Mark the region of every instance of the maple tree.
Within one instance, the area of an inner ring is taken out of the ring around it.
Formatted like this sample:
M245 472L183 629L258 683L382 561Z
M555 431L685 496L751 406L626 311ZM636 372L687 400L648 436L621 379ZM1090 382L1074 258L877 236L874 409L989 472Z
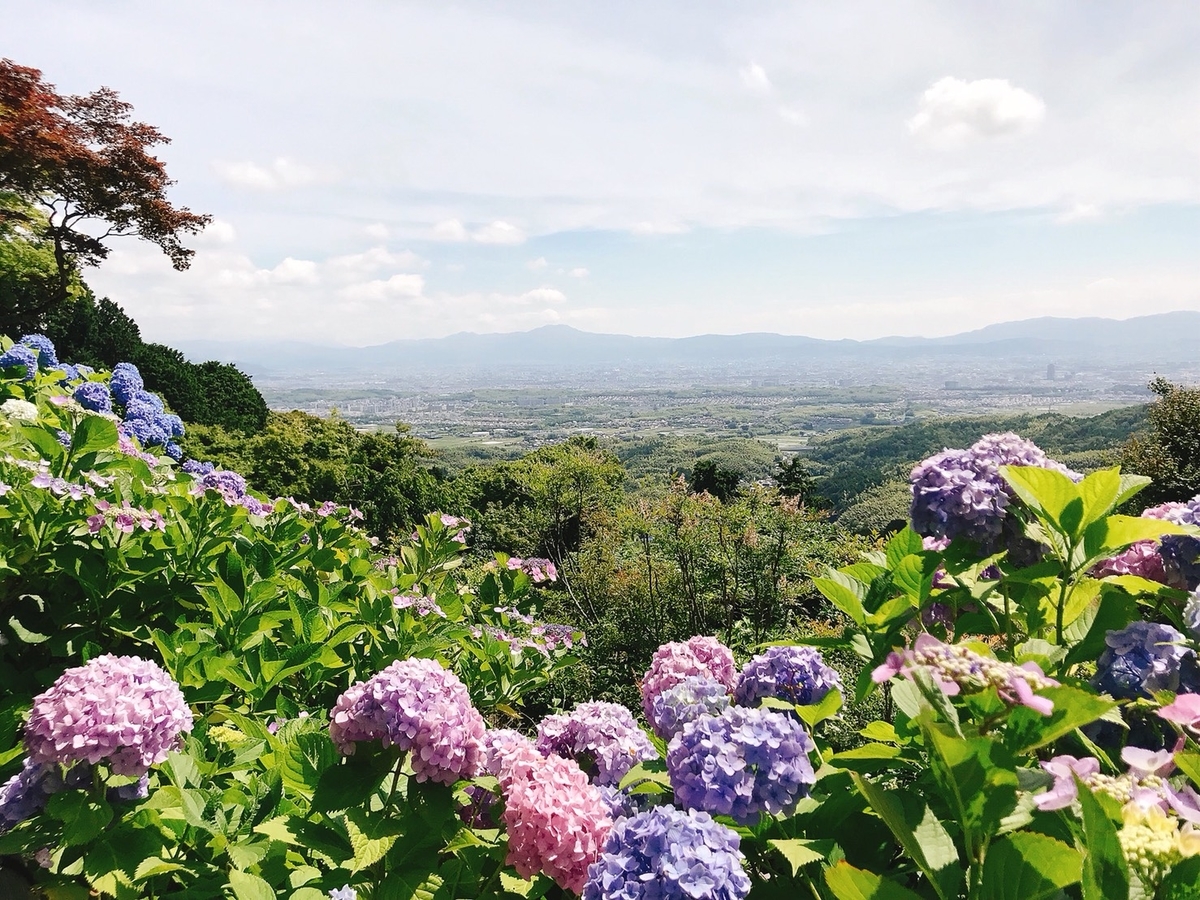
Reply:
M170 141L153 126L132 120L132 108L113 89L103 87L87 95L63 95L42 79L41 71L0 58L0 230L43 244L53 253L54 277L50 286L21 310L23 319L36 319L68 298L80 267L97 264L110 253L106 241L117 235L135 235L160 247L178 271L187 268L194 253L181 242L183 236L200 232L212 219L171 203L165 193L173 182L167 175L164 163L148 151Z

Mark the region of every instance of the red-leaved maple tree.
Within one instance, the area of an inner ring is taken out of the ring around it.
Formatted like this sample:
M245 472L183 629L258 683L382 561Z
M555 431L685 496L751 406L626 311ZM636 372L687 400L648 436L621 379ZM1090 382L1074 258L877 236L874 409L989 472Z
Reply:
M0 224L19 222L52 245L58 272L57 286L29 315L39 315L68 297L72 277L82 266L95 265L108 255L107 239L120 235L134 235L158 245L179 271L188 267L194 252L183 245L182 236L200 232L212 218L171 204L165 192L172 183L162 162L148 151L170 141L154 127L131 119L132 107L108 87L80 96L59 94L38 70L0 58ZM44 216L30 215L33 209L41 210Z

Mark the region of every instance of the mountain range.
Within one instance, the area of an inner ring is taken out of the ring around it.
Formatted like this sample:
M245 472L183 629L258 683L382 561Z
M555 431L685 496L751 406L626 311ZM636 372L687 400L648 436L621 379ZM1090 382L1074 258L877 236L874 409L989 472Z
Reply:
M1043 317L993 325L943 338L891 337L864 341L823 339L768 333L663 338L591 333L563 325L549 325L523 332L482 334L463 332L440 338L398 340L366 348L279 341L184 341L175 343L190 359L233 362L252 374L280 376L325 371L346 374L445 369L535 367L583 369L610 367L657 368L686 367L722 367L744 363L785 365L824 359L846 363L861 362L899 363L916 358L993 355L1007 358L1050 359L1077 364L1095 358L1099 350L1114 365L1200 361L1200 312L1182 311L1124 319Z

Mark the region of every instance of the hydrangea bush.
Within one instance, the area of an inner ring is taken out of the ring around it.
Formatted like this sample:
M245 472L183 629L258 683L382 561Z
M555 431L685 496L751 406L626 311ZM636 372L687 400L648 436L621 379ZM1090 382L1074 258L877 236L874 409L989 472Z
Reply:
M587 647L584 634L568 625L540 621L539 592L558 578L551 560L498 557L482 567L464 565L470 522L434 514L386 555L358 528L355 509L258 496L239 474L178 457L170 445L181 427L129 365L101 374L62 362L42 337L0 343L0 867L52 898L360 900L561 897L718 900L800 896L831 900L1192 898L1200 876L1200 694L1195 691L1200 595L1189 595L1200 549L1199 499L1133 517L1114 514L1146 481L1109 469L1081 478L1015 435L993 435L915 468L913 524L856 563L813 580L843 618L842 634L735 654L714 636L662 645L640 678L643 722L630 709L584 699L533 724L525 700ZM862 729L858 745L835 753L824 733L830 720L877 691L888 715ZM825 646L858 654L863 674L848 682L823 660Z

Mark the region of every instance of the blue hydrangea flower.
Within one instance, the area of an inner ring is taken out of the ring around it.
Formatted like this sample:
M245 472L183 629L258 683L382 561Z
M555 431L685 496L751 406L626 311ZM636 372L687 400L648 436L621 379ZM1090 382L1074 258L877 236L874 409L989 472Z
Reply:
M12 777L0 787L0 834L38 814L44 809L50 796L63 788L63 783L55 767L37 764L26 759L21 771Z
M135 393L144 389L144 382L136 366L130 363L119 363L113 368L110 383L112 391L118 402L124 405L129 403Z
M190 459L182 464L181 469L186 473L198 476L203 476L212 473L216 470L215 464L211 462L201 461Z
M153 408L156 413L163 413L165 410L165 404L159 396L151 392L144 390L137 390L132 395L127 403L132 404L136 403L145 404Z
M30 348L38 353L40 368L57 368L59 363L53 342L46 336L42 334L29 334L20 338L17 343Z
M746 706L755 706L763 697L776 697L796 704L807 705L818 703L832 690L842 690L842 685L839 674L826 664L818 649L806 646L775 646L752 658L743 668L735 689L736 703Z
M112 397L108 386L102 383L89 381L78 386L73 393L73 397L85 409L95 412L108 413L112 412Z
M650 798L650 794L632 794L613 785L596 785L604 803L608 808L610 818L614 821L636 815L647 807Z
M119 430L127 436L136 438L143 447L155 446L165 444L167 436L154 420L139 418L126 420L119 425Z
M159 424L170 437L174 438L178 438L183 436L185 432L184 424L178 415L165 413L159 416L157 420Z
M81 376L76 366L69 364L61 364L57 367L63 372L63 377L59 383L65 386L75 381L79 380Z
M84 364L78 364L74 366L80 377L86 377L95 373L95 370L91 367Z
M716 822L705 812L683 812L671 806L658 806L632 817L618 821L610 832L599 860L590 866L582 900L744 900L752 884L744 869L739 837L736 832Z
M727 688L717 680L701 675L691 675L653 698L650 719L656 734L661 738L668 741L681 731L686 724L704 715L717 715L730 706L731 702Z
M58 429L55 436L57 441L64 447L68 449L72 446L72 437L66 430Z
M1092 681L1094 687L1118 699L1149 698L1156 691L1179 691L1182 680L1190 681L1195 667L1194 653L1185 643L1185 635L1168 625L1137 620L1120 631L1108 631L1106 638L1106 649L1097 662L1097 672Z
M0 369L20 366L25 368L25 374L21 380L32 380L36 374L38 368L37 355L34 350L22 344L14 344L11 348L0 355Z
M790 812L815 782L815 774L808 755L816 746L797 718L773 710L733 706L716 716L703 716L687 725L670 742L666 765L677 802L689 808L731 816L740 824L752 824L764 813Z
M177 462L182 459L184 451L180 445L172 441L167 441L162 448L165 454Z

